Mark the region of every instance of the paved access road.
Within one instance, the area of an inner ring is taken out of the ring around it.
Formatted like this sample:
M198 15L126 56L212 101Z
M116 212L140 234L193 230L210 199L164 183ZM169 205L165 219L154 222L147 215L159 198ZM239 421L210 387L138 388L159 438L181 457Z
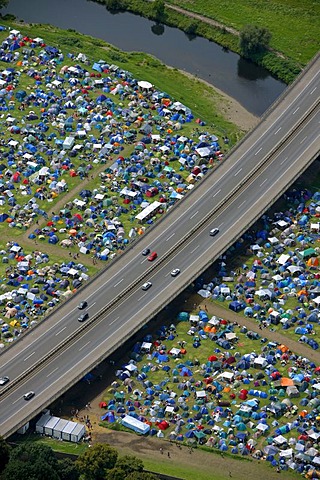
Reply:
M6 436L60 394L94 365L123 338L127 336L189 283L195 275L204 270L261 212L299 173L305 164L319 152L319 59L296 86L269 115L234 152L215 173L206 177L196 189L155 227L92 283L64 305L51 317L0 356L1 363L0 376L7 375L13 380L21 376L21 381L6 392L0 395L0 434ZM118 296L120 301L87 327L77 322L78 314L77 303L83 299L88 299L88 311L91 317ZM84 333L70 343L55 356L50 357L35 371L24 378L24 372L45 358L54 347L74 332L84 328ZM158 252L158 258L152 265L140 253L146 246ZM256 175L250 175L273 150L275 154ZM36 396L27 403L21 397L27 390L35 390ZM149 291L143 292L140 285L148 279L154 284ZM221 232L215 237L210 237L208 233L211 227L218 227ZM181 268L181 274L175 278L170 277L170 271L174 268ZM174 251L175 246L194 229L195 233L187 239ZM287 141L282 141L300 122L301 125ZM202 227L196 228L206 216L211 217ZM226 200L240 185L244 185L230 200ZM303 117L310 110L314 111L303 123ZM132 283L141 277L139 284L132 288ZM173 249L172 255L165 255Z

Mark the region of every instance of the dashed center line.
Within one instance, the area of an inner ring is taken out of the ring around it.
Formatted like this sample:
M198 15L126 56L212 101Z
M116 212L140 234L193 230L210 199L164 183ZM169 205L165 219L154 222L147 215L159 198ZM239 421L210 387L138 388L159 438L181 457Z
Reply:
M294 111L292 115L296 115L294 114L298 112L296 111L298 111L300 107L297 107Z
M79 347L79 351L80 351L86 347L90 342L89 340L86 344L84 344L80 349Z
M238 207L239 210L246 202L246 200L244 200Z
M60 333L66 329L66 326L65 326L54 335L56 336L60 334Z
M35 354L35 351L33 352L28 356L23 360L26 361L27 360Z
M58 367L57 367L47 375L47 378L52 375L52 374L58 370Z
M197 245L190 253L192 254L193 253L199 248L199 245Z
M175 234L174 232L173 234L169 236L166 240L167 241L169 241ZM192 217L191 216L191 218L192 218Z
M124 279L122 278L121 280L114 285L114 288L118 286Z
M213 195L212 199L213 198L218 195L221 191L221 189L220 189Z
M274 134L275 136L278 132L279 134L279 132L281 129L281 127L279 127Z
M255 156L262 150L262 146L255 154Z
M200 211L196 211L190 218L191 219L195 217L199 212Z
M265 179L260 185L261 188L264 184L265 183L266 183L268 179Z
M242 168L241 168L233 175L236 176L242 171Z
M307 138L307 136L303 138L300 143L301 145Z

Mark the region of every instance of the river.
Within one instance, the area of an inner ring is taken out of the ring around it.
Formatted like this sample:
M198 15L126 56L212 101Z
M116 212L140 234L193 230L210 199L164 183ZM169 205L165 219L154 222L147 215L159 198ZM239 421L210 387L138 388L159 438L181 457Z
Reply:
M200 37L190 38L178 29L170 27L155 28L155 23L142 17L128 13L112 14L103 6L87 0L10 0L7 8L2 10L2 14L9 13L14 14L17 18L29 23L49 23L64 29L73 29L85 34L100 38L124 51L142 51L152 54L166 64L197 76L211 84L237 100L245 109L257 116L261 116L286 87L284 83L272 77L268 71L244 59L232 52L225 51L221 46Z

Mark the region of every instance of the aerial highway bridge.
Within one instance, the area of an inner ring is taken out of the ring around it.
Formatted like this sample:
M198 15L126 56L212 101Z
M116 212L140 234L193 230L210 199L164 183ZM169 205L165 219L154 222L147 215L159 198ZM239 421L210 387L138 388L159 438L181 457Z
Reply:
M319 133L320 114L319 109L320 74L320 59L318 55L297 80L269 110L252 132L246 136L216 170L208 174L186 197L170 210L140 239L132 243L127 250L69 300L64 303L35 328L30 330L0 355L0 376L8 375L11 381L0 389L0 436L8 437L78 381L88 372L118 348L180 293L204 271L254 223L286 190L319 155L320 146ZM77 306L81 300L88 300L89 319L82 324L77 321L79 314ZM158 259L151 263L140 254L147 246L158 253ZM22 396L30 390L35 392L35 397L26 403ZM180 268L181 274L174 278L169 274L173 268ZM141 290L142 283L152 281L152 287L146 291ZM219 228L219 234L213 238L208 234L211 228Z

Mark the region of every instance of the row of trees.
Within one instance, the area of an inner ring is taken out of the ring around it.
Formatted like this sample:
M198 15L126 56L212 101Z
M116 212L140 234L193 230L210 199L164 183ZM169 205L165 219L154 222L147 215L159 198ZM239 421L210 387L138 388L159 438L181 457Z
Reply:
M8 444L0 437L0 480L7 480L50 480L157 480L158 476L143 471L144 467L141 460L133 456L127 456L119 457L117 451L112 447L107 444L98 443L89 448L74 462L68 458L58 460L53 451L50 447L44 444L33 442L22 444L14 448L10 448Z

